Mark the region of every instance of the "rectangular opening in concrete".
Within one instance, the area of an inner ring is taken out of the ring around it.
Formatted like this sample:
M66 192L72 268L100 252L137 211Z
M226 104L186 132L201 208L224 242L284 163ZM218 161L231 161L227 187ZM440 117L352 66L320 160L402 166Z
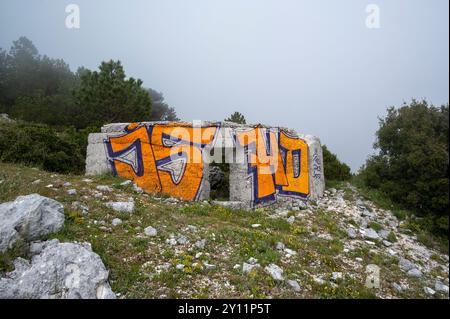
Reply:
M222 160L217 162L213 161L213 162L209 164L209 172L210 194L210 199L218 201L230 201L230 183L229 179L230 171L230 164L225 162L225 154L223 148L222 156Z

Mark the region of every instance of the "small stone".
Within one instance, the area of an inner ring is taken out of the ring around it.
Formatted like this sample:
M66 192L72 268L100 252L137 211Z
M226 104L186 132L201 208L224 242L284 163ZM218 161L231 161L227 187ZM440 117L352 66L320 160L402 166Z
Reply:
M313 278L314 282L320 285L326 284L325 283L325 282L321 277L313 276Z
M387 252L392 256L396 255L397 253L397 252L391 249L388 249Z
M176 239L174 238L170 238L166 240L166 243L172 246L176 245L177 243Z
M274 280L279 281L283 281L284 279L282 275L283 271L280 267L275 264L269 264L269 265L265 267L266 272L268 272Z
M343 278L343 276L342 272L333 272L332 274L332 278L334 281L339 280Z
M360 222L360 227L363 229L367 228L368 222L369 222L367 218L363 218Z
M77 193L76 189L69 189L67 192L68 195L75 195Z
M414 268L410 270L407 273L407 274L409 277L418 278L422 276L422 272L418 269L416 268Z
M118 218L114 218L112 221L112 225L114 226L118 226L118 225L122 224L122 220Z
M39 179L36 180L31 183L34 185L41 183L40 182L42 181Z
M185 266L182 264L177 264L176 267L177 270L183 270Z
M202 252L197 252L199 253L196 253L195 257L196 259L200 258L203 254Z
M210 264L206 262L203 262L204 267L208 270L215 269L216 267L216 265Z
M295 216L290 216L287 220L287 222L291 224L294 223L295 219Z
M186 236L182 235L179 235L176 240L178 244L183 245L187 243L187 239Z
M293 256L291 255L296 255L297 253L297 252L288 248L285 248L284 251L288 257Z
M282 217L286 217L288 215L289 211L290 210L279 208L275 210L275 213L280 216Z
M386 240L382 240L384 241L382 242L384 246L388 247L392 246L392 243Z
M276 249L279 250L283 250L285 249L285 245L281 242L277 242L276 245Z
M394 283L393 282L392 287L395 291L399 293L403 291L403 290L402 286L396 283Z
M107 202L105 205L115 211L120 212L133 213L135 205L134 206L134 202Z
M400 269L404 271L408 271L414 268L415 267L413 263L407 259L400 257L399 259L399 263L398 265Z
M372 218L376 217L375 216L375 214L374 213L369 211L369 210L366 209L362 211L361 215L365 217Z
M435 289L438 293L439 292L447 294L449 293L449 286L448 286L443 283L439 281L436 281L435 285Z
M170 197L168 198L167 198L163 201L166 203L170 203L175 204L179 202L180 201L176 198Z
M379 237L378 233L374 230L370 228L364 230L364 237L369 239L373 239L374 240L379 239Z
M202 240L197 241L195 244L196 247L200 249L203 249L204 248L206 243L206 239L202 239Z
M94 181L91 179L86 178L81 181L88 183L92 183Z
M113 190L110 186L104 185L99 185L95 187L97 188L96 189L100 191L107 192L112 192Z
M250 264L254 265L257 264L258 260L256 258L252 257L250 257L247 262Z
M151 226L149 226L144 229L144 232L147 237L148 236L153 237L157 235L157 230Z
M241 268L241 265L239 264L235 264L233 267L233 269L237 270L237 269Z
M381 238L386 239L387 239L390 233L390 231L383 229L379 231L378 234Z
M248 274L250 272L254 269L258 268L261 266L258 264L252 264L246 263L244 262L242 266L242 270L244 274Z
M252 224L251 227L254 228L258 228L262 225L260 224Z
M186 229L193 232L197 232L198 230L198 228L196 226L192 225L188 225L187 224Z
M131 180L127 180L119 184L122 186L126 186L132 183L132 181Z
M112 231L111 228L104 226L100 226L99 229L106 232L111 232Z
M143 189L135 184L133 184L133 190L138 193L141 194L144 192Z
M66 182L62 184L64 185L62 186L66 187L70 187L72 184L70 182Z
M433 288L428 287L424 287L424 292L428 295L432 296L436 293L435 290L431 289Z
M347 228L347 233L348 237L353 239L357 237L357 233L356 232L353 228L349 228L348 230Z
M356 257L355 260L359 262L362 262L364 260L360 257Z
M301 291L301 287L300 286L296 280L287 280L287 284L296 292L300 292Z

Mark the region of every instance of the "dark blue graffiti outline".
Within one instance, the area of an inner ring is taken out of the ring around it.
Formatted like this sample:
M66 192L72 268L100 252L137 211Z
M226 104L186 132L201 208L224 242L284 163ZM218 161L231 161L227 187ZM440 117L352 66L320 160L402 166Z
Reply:
M247 159L247 173L252 177L253 191L252 197L254 204L257 204L275 200L275 193L262 197L258 197L258 184L257 177L258 175L257 170L257 166L252 166L252 163L250 163L250 154L253 153L257 157L256 142L251 143L246 145L242 145L238 140L235 131L234 133L234 139L235 145L239 145L244 148L244 153ZM270 155L271 149L268 149L266 141L264 141L266 148L266 155ZM276 174L272 173L272 178L274 185L276 185L275 180L275 175ZM253 129L261 129L261 127L257 127ZM270 145L270 138L269 140L268 140Z
M189 141L184 140L180 138L172 136L172 135L164 133L161 134L161 143L163 147L170 148L179 145L187 145L194 146L200 149L201 154L203 155L204 148L210 144L214 145L219 131L220 131L220 124L215 124L207 127L215 127L215 132L213 137L210 143L197 143ZM203 183L204 175L202 171L201 181L194 197L196 200L200 195ZM169 156L159 160L155 160L156 167L158 168L159 163L164 163L164 161L170 162L171 156ZM171 173L170 175L172 182L176 185L180 183L182 181L186 167L185 166L182 176L176 184ZM174 142L174 144L170 146L166 145L164 141L165 139ZM187 157L186 152L178 152L177 156L183 156ZM166 173L168 171L162 170ZM202 127L199 127L200 130ZM159 171L159 169L156 170Z
M125 133L120 135L111 136L104 140L104 145L105 143L107 149L108 161L111 167L113 176L117 176L118 175L115 163L114 161L116 160L128 165L130 165L134 172L137 176L142 177L144 173L144 165L142 157L142 151L141 140L138 138L131 144L127 147L121 150L114 152L112 148L111 142L111 138L119 138L131 133L143 127L138 125L134 128L130 129L127 127L124 129ZM137 170L131 165L127 163L120 160L120 156L132 150L134 147L137 159ZM146 128L147 133L150 137L148 129Z
M185 152L178 152L176 158L174 159L173 155L158 160L157 159L155 163L158 170L170 173L170 175L172 182L176 185L178 185L181 181L183 179L187 164L187 156ZM178 181L175 180L172 172L167 169L165 169L160 167L171 162L174 162L181 159L182 161L184 158L184 162L181 174L180 173L181 176Z

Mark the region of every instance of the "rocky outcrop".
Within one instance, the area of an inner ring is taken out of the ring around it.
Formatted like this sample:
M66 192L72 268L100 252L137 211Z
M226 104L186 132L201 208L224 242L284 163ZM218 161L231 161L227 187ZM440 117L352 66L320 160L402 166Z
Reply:
M57 239L43 242L32 242L28 247L28 254L31 258L30 262L22 257L14 260L14 271L7 273L0 280L0 299L31 298L35 299L50 298L94 298L105 299L116 298L107 282L108 272L98 255L94 253L88 243L60 243ZM52 199L35 194L24 196L18 196L15 201L0 204L0 252L6 252L20 238L27 242L39 239L43 236L60 230L64 223L64 208L62 204Z
M36 240L43 236L61 229L64 222L64 209L62 204L52 199L41 196L37 194L17 197L15 201L0 204L0 252L3 252L10 248L20 237L27 241Z
M18 257L14 262L15 270L6 274L6 277L0 279L0 298L15 299L19 298L46 299L50 298L75 299L111 299L115 297L107 281L108 273L98 254L93 253L89 243L60 243L56 240L32 244L29 252L35 254L30 261Z

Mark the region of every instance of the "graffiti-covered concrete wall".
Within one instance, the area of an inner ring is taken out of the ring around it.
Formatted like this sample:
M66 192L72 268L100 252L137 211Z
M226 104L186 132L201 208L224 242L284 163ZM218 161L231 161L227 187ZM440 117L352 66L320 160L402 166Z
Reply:
M310 135L301 135L292 130L284 128L259 125L243 125L227 122L153 122L108 124L102 127L102 132L89 135L86 164L86 174L93 175L109 172L131 180L147 192L152 193L163 193L186 200L209 200L209 163L225 161L230 164L230 201L239 203L242 208L251 208L270 205L275 206L294 206L300 201L319 198L324 192L324 180L321 143L318 138Z

